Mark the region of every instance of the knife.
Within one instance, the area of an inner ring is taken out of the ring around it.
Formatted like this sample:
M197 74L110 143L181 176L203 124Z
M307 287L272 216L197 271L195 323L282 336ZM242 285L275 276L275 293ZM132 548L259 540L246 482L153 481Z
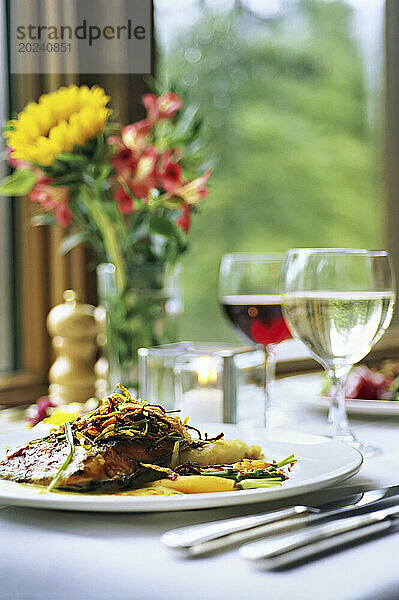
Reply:
M230 519L180 528L168 531L161 538L162 543L172 549L180 551L189 556L198 556L261 537L304 527L312 523L339 515L351 514L376 503L399 494L399 485L397 485L352 495L317 506L310 506L298 505L284 509L266 513Z
M395 520L399 515L399 506L386 508L360 515L343 518L315 526L305 530L286 535L281 535L271 539L258 541L246 544L240 549L240 555L253 563L257 567L271 570L278 569L314 556L320 553L325 552L376 534L385 532L393 528Z

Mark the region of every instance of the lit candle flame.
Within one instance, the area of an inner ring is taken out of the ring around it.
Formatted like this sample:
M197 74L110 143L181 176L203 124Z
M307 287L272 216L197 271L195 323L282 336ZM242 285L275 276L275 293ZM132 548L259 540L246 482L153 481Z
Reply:
M197 359L196 363L198 383L201 385L215 384L217 381L217 369L212 363L211 356L202 356Z

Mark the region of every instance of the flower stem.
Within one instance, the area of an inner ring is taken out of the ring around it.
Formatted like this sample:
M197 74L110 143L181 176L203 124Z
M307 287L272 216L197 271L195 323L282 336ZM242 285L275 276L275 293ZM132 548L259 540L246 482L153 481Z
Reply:
M116 269L115 278L118 291L122 292L126 284L126 275L124 262L119 243L116 230L113 223L108 218L97 196L92 192L88 186L83 186L82 194L87 210L95 222L101 234L108 260L114 264Z

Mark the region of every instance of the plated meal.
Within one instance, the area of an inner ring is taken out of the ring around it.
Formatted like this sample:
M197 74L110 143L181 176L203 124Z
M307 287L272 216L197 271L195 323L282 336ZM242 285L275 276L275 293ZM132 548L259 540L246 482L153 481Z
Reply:
M124 386L118 385L117 391L104 399L98 408L58 427L53 428L49 434L10 451L0 463L0 478L51 492L71 492L75 494L144 495L179 495L209 492L227 492L279 486L288 479L296 460L293 454L278 462L273 458L265 457L259 445L250 445L240 440L225 440L222 432L215 437L202 436L200 431L171 411L165 411L161 406L133 400Z
M365 367L366 373L362 364L354 369L353 380L351 377L352 373L348 374L350 386L346 387L346 399L345 404L348 414L361 416L365 415L387 417L399 417L399 401L395 399L393 395L386 397L381 393L386 387L386 382L390 380L382 373L384 380L384 387L379 387L379 394L375 393L375 387L380 379L380 373L379 369ZM291 397L317 410L328 411L331 404L331 398L328 393L330 382L323 373L316 372L291 376L284 379L279 380L279 389L287 398ZM368 371L371 371L373 379L371 385ZM393 385L399 385L398 381ZM360 372L356 372L359 367Z
M360 365L352 369L347 378L345 384L345 397L350 400L353 399L390 401L399 401L399 360L394 360L390 359L384 361L377 367L370 368L365 365ZM322 392L328 395L331 384L328 378Z

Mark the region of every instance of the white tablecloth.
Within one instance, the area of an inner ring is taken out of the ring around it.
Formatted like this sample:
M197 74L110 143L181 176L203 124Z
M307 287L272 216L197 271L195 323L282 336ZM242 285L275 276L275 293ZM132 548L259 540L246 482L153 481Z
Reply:
M0 508L0 599L5 600L97 600L101 599L196 600L241 600L245 599L296 600L379 600L399 598L399 531L283 572L259 572L239 558L236 550L200 559L185 559L171 553L159 543L160 535L169 528L275 508L269 503L227 509L151 514L91 514L6 507ZM370 417L351 420L359 437L382 448L383 454L366 460L360 473L339 487L352 489L399 483L399 420L392 417L383 419ZM301 386L285 380L278 385L278 397L284 410L280 415L286 426L292 429L321 433L326 430L325 415L308 406L301 394ZM334 492L330 489L296 500L316 503L329 499Z

